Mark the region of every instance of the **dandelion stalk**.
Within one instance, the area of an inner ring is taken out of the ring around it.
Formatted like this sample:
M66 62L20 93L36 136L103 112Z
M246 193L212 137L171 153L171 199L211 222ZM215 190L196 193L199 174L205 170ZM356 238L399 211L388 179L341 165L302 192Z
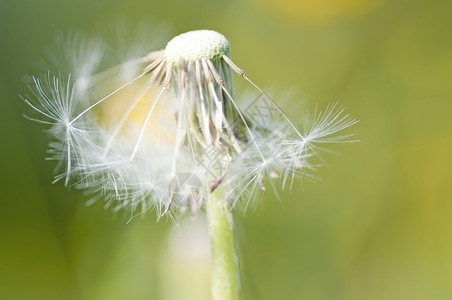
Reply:
M238 261L234 241L233 217L227 202L225 201L220 192L217 191L208 196L206 203L207 215L211 244L211 258L212 272L211 276L212 284L212 295L214 300L233 300L238 299L239 278L238 265Z

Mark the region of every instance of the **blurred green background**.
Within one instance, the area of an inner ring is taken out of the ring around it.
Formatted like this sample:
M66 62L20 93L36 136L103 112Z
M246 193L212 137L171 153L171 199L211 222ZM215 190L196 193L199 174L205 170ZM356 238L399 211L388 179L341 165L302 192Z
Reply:
M242 299L452 299L452 34L451 1L308 0L188 1L183 0L151 1L112 1L0 0L0 129L2 145L0 149L1 183L0 234L0 299L209 299L209 266L205 224L202 217L181 222L181 238L168 220L156 223L153 213L126 223L128 217L103 209L101 202L85 208L86 197L79 191L68 191L61 183L51 185L54 164L44 160L47 139L42 127L24 119L21 114L28 109L17 96L26 90L22 75L34 73L33 65L53 42L55 33L75 29L90 33L110 23L119 16L168 24L172 34L203 28L218 30L231 40L233 59L260 85L275 87L281 91L295 87L301 95L283 107L295 118L299 115L290 108L302 101L323 107L334 100L345 106L347 112L361 121L348 132L356 132L360 143L330 146L340 155L324 155L329 164L317 173L323 182L297 182L291 192L282 192L282 202L269 195L257 207L246 214L236 214L237 234L242 280Z

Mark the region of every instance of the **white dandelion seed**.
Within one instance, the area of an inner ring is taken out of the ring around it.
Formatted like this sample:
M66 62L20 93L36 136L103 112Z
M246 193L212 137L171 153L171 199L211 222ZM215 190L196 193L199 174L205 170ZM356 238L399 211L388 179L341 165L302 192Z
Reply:
M165 49L129 59L99 72L102 53L106 48L99 42L81 42L78 35L75 41L79 44L68 43L73 71L56 76L48 75L44 80L34 79L33 97L24 99L43 119L28 118L51 126L49 131L53 138L50 147L51 158L59 161L59 167L62 171L54 180L64 179L66 184L89 191L94 194L92 201L103 198L107 207L131 209L131 216L155 209L159 215L182 212L189 206L193 214L202 207L207 196L214 191L221 190L232 207L241 202L246 207L252 198L266 189L265 185L279 180L282 186L291 185L296 175L310 176L315 166L310 160L321 148L318 144L346 141L350 135L335 135L340 131L356 123L336 105L330 106L302 131L298 130L273 100L252 81L230 58L230 44L224 36L214 31L201 30L183 33L169 41ZM260 94L253 103L245 109L238 108L243 101L233 92L232 79L234 72Z

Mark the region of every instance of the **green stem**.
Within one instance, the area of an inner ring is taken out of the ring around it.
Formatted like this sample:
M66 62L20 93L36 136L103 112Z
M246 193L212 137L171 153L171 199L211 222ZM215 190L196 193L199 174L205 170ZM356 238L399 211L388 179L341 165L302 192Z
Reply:
M238 267L238 260L234 244L233 223L233 217L231 212L228 207L228 203L223 199L218 191L213 192L215 193L210 194L206 201L207 211L207 217L209 225L209 229L211 244L212 276L212 296L214 300L234 300L238 299L239 276Z

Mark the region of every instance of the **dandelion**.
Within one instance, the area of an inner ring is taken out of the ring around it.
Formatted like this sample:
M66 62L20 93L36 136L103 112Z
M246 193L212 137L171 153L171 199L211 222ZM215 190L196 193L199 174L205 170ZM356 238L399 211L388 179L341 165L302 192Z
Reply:
M212 292L215 299L236 299L238 287L237 260L234 251L232 209L238 206L245 207L266 189L266 183L280 182L282 186L291 186L296 175L310 176L316 166L313 159L323 142L344 142L348 136L334 134L356 123L334 104L303 130L299 131L273 100L252 81L230 58L230 44L224 36L214 31L200 30L183 33L169 41L165 49L149 53L107 68L100 72L102 52L107 48L93 42L87 44L87 49L74 51L74 43L70 43L76 68L71 73L49 74L43 79L34 78L34 84L31 89L35 97L23 98L42 118L27 117L50 126L49 132L53 139L50 145L50 158L58 161L58 169L62 171L55 177L55 181L63 180L67 186L84 189L93 195L91 202L104 198L106 207L129 210L131 218L154 208L158 216L168 215L173 218L189 210L194 214L206 206L211 239L213 273ZM258 94L245 109L239 108L241 97L233 93L232 78L234 74L249 84Z

